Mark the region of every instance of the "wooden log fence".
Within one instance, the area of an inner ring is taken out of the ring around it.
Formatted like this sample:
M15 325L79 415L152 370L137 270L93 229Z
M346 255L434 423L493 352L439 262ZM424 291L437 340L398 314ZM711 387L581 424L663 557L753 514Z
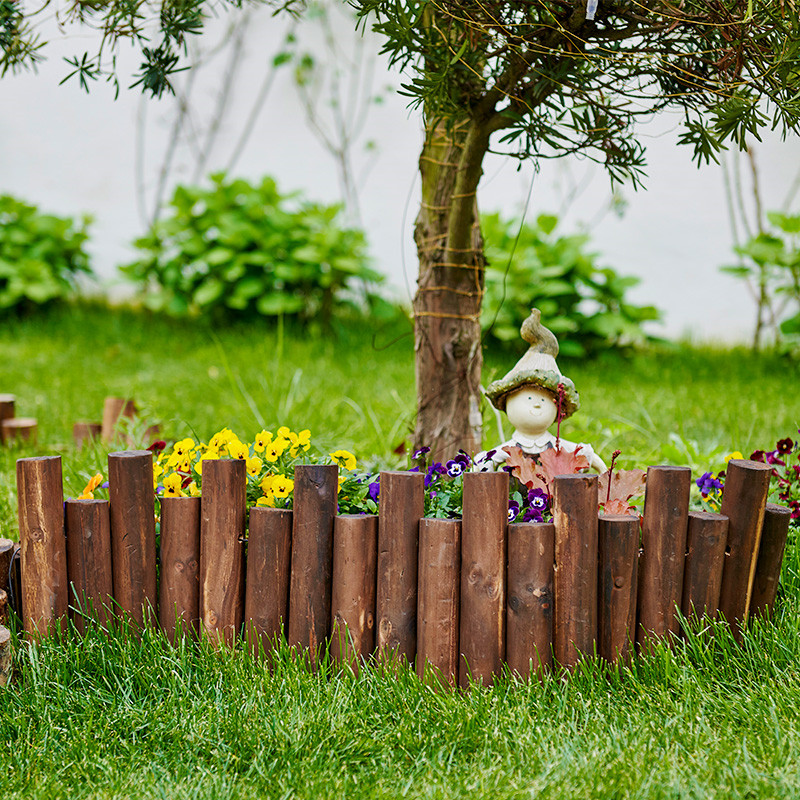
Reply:
M552 522L507 524L508 474L476 473L465 475L463 520L424 519L422 476L417 473L381 473L381 510L378 516L336 516L337 467L297 466L293 511L253 507L247 526L244 462L226 459L204 463L203 498L163 498L157 560L151 455L147 450L109 454L110 501L63 501L59 457L19 459L17 465L21 552L22 618L28 636L39 637L64 627L69 613L80 632L91 618L104 625L112 614L126 614L136 625L159 624L172 641L180 634L206 636L219 647L242 638L255 654L268 652L284 639L317 664L325 647L335 662L357 671L364 659L405 659L423 677L434 673L442 684L490 683L505 670L527 680L553 669L572 670L582 657L596 654L610 663L629 660L636 650L680 635L679 614L725 617L738 638L750 614L769 614L774 606L789 521L788 510L766 503L769 469L756 462L731 460L720 514L689 512L689 470L667 467L650 468L641 529L639 517L597 514L597 476L574 475L555 478ZM0 547L0 567L11 548Z

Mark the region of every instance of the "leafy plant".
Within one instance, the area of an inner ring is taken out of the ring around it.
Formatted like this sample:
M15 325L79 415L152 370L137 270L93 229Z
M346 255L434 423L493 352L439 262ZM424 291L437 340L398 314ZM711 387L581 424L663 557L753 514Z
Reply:
M74 292L77 276L81 273L92 275L84 245L88 238L87 230L90 220L85 215L78 224L73 218L40 213L38 208L8 195L0 195L0 313L10 309L27 310L59 298L65 298Z
M586 250L589 238L586 234L556 235L558 217L551 215L540 215L534 225L520 225L519 220L505 219L496 213L481 216L481 227L485 242L487 260L485 293L481 322L486 335L500 342L517 342L521 324L534 306L540 309L548 327L558 336L561 353L570 356L580 356L607 348L638 344L648 340L641 323L661 318L659 310L652 306L637 306L626 300L626 292L640 281L637 277L620 275L611 268L598 266L597 255Z
M211 188L178 186L169 205L173 212L155 224L149 233L134 243L146 256L120 269L142 285L146 306L178 316L208 313L241 315L294 316L305 322L315 317L327 324L336 311L354 302L353 279L362 280L368 300L375 298L365 287L382 282L383 276L369 268L363 231L338 226L339 206L327 206L300 200L296 194L282 195L270 177L254 185L242 179L227 180L223 172L211 175Z
M723 266L721 270L745 281L757 305L757 314L753 343L754 349L758 350L764 330L772 330L778 340L782 336L800 339L800 215L793 216L778 212L769 212L766 217L773 229L760 231L734 250L740 257L740 264Z

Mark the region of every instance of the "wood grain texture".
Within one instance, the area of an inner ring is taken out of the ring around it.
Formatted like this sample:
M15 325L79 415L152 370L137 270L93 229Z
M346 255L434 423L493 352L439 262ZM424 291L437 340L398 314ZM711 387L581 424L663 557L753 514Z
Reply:
M769 502L766 506L751 598L750 614L760 616L771 615L773 611L778 589L781 569L791 517L790 509Z
M159 591L159 623L171 642L175 641L176 635L189 634L197 635L199 631L200 608L199 597L200 593L199 574L200 555L201 497L166 497L161 500L160 570Z
M555 587L554 656L560 667L572 670L582 655L591 655L594 650L597 633L598 483L597 475L577 474L556 477L554 481L553 500L555 535Z
M0 394L0 444L3 444L4 440L3 429L3 422L7 419L11 419L15 417L15 403L16 399L13 394Z
M8 591L10 579L10 565L16 546L15 542L10 539L4 538L0 538L0 589Z
M424 476L418 473L389 471L380 473L380 499L378 545L376 609L377 617L377 649L379 657L385 661L400 657L413 665L416 652L417 632L417 589L419 520L424 516Z
M201 504L200 543L200 613L203 634L215 645L233 645L240 633L244 611L244 586L245 572L243 539L245 534L246 516L246 462L241 459L219 459L204 462Z
M461 558L461 520L424 518L419 522L419 550L416 672L420 678L427 678L431 669L436 680L454 686L458 679L459 661L459 621Z
M729 522L727 517L709 512L694 511L689 513L688 532L681 609L683 615L688 618L692 616L701 617L705 614L712 618L716 618L725 559Z
M472 680L490 686L501 671L505 656L506 576L509 477L506 472L490 473L467 473L464 477L463 499L460 626L459 645L461 656L459 667L459 684L466 688Z
M16 462L21 561L22 614L25 631L35 639L65 627L68 607L68 584L61 461L60 457L21 458Z
M114 600L119 611L126 615L134 625L155 621L157 600L155 522L152 454L148 451L129 450L109 453L108 460L113 584Z
M507 571L508 591L506 645L506 660L510 670L526 680L533 674L540 675L552 668L554 598L555 527L552 523L516 523L508 526L508 567Z

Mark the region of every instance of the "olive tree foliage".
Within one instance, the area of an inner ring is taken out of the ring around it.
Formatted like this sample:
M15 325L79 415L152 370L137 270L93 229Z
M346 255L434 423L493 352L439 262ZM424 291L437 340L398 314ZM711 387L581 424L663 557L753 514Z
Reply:
M146 0L69 0L65 3L49 0L36 5L18 0L0 0L0 75L34 67L44 56L46 43L37 32L38 21L53 12L64 30L74 26L99 31L99 44L94 52L78 53L67 61L69 66L63 82L70 79L78 80L82 88L88 91L91 83L102 79L112 83L118 93L120 84L117 62L121 42L129 42L140 52L142 60L129 88L140 87L142 92L157 98L175 91L170 77L186 68L187 44L190 37L201 33L206 19L227 7L241 7L246 1L271 5L277 9L293 10L294 0L220 0L209 2L201 0L164 0L159 3Z
M698 163L717 161L719 152L730 145L741 147L767 125L785 134L797 130L800 117L800 25L794 0L555 0L354 0L364 20L384 37L384 51L405 76L402 91L423 114L425 137L419 163L423 197L414 230L420 265L414 308L418 412L414 444L431 446L439 456L461 447L473 452L481 446L481 351L479 318L483 293L484 258L476 199L485 154L496 151L517 159L560 158L577 152L604 165L612 181L642 182L646 168L645 151L637 123L669 109L680 113L680 141Z

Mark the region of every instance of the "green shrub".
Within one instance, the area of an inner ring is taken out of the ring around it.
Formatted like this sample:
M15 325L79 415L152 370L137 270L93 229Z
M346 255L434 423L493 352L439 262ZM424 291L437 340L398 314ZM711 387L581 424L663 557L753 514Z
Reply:
M227 180L224 174L211 175L212 188L178 186L170 203L171 214L157 223L148 234L134 243L145 254L141 259L120 269L141 285L146 305L153 310L162 310L176 316L199 314L249 316L255 315L296 317L303 322L315 318L327 324L335 312L352 305L356 297L353 281L359 278L366 293L366 283L380 283L384 277L369 268L364 233L338 224L340 208L298 200L297 194L281 195L271 177L256 185L241 179Z
M88 238L89 217L83 217L79 224L74 219L41 213L36 206L28 204L8 195L0 195L0 313L11 310L27 311L56 299L66 298L74 292L78 273L92 274L84 245Z
M518 220L504 220L496 213L480 217L487 259L485 296L483 301L482 326L487 336L502 343L511 342L518 346L520 326L533 306L541 309L543 322L558 336L561 353L568 356L580 356L608 348L639 344L648 338L642 328L643 321L660 319L660 313L654 306L636 306L624 299L627 290L639 282L639 278L619 275L611 268L597 266L597 255L586 250L589 237L583 234L564 236L554 234L558 221L556 216L540 215L534 225L523 225L521 231Z

